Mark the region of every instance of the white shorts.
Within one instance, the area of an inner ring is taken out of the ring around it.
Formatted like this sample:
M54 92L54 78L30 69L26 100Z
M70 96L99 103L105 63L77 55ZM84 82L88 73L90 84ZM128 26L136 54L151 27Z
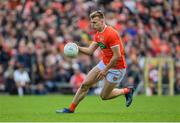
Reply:
M106 77L107 80L112 83L120 83L124 77L126 73L126 68L122 69L109 69L107 74ZM98 67L98 69L102 70L107 66L102 62L104 61L100 61L96 66Z

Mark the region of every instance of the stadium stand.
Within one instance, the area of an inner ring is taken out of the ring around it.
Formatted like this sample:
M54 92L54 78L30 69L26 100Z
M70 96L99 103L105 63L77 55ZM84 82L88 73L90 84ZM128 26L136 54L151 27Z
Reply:
M23 10L23 0L5 0L0 2L0 92L3 92L12 94L17 93L16 84L14 78L14 73L18 68L18 64L23 64L30 77L30 83L27 85L30 89L27 94L39 94L56 93L67 87L72 92L70 84L70 79L74 74L73 64L77 64L80 71L86 74L98 61L100 54L97 50L92 57L81 54L75 59L71 60L63 55L63 47L67 42L72 41L83 46L87 46L92 42L94 31L89 27L88 16L91 11L100 9L105 12L107 18L107 23L117 29L122 37L126 50L126 57L128 65L127 75L124 81L125 81L138 87L138 91L137 94L148 91L150 96L158 93L157 89L158 75L163 77L162 84L167 83L169 78L174 78L174 88L175 94L180 94L180 0L110 0L106 1L100 0L27 0ZM149 82L149 86L148 90L144 90L144 78L146 59L147 57L152 59L158 57L164 59L169 58L173 59L173 69L174 75L167 78L169 69L167 63L163 63L162 66L163 71L158 74L158 64L148 64L149 71L146 77ZM166 95L166 85L165 90L161 93ZM125 82L121 83L123 87Z

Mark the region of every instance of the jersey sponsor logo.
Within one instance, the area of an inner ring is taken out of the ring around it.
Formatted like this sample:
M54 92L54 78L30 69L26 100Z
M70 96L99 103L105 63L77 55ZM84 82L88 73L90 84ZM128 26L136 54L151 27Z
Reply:
M101 42L98 42L98 46L102 49L105 49L106 47L106 45Z

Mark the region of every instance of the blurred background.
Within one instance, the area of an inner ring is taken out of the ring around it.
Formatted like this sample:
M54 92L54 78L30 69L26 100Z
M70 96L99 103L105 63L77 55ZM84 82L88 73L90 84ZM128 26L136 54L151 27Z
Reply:
M101 0L1 0L0 3L0 94L19 95L19 96L28 95L63 94L72 94L76 92L89 70L99 62L100 58L100 53L99 49L95 52L93 56L88 56L80 53L77 58L73 59L68 58L63 55L63 47L68 42L74 42L82 46L87 46L92 42L94 33L89 24L89 13L95 10L102 10L105 14L107 24L112 26L117 29L124 42L126 53L126 60L128 65L127 74L123 81L119 86L122 87L129 85L134 85L136 88L136 95L144 94L148 96L155 95L173 95L180 94L180 0L107 0L109 1ZM93 86L88 94L98 94L104 82L99 82L99 84Z

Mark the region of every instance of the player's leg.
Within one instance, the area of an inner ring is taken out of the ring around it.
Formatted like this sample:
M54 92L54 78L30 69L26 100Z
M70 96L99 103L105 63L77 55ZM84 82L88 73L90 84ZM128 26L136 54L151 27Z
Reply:
M126 105L127 107L131 104L132 100L133 93L134 89L132 87L126 88L121 89L115 88L118 83L120 83L125 75L126 71L127 70L124 69L120 70L109 70L109 71L105 79L105 83L101 93L100 95L103 100L113 99L114 98L121 95L125 95L126 99Z
M104 79L104 85L102 90L100 94L101 99L104 100L112 99L113 98L119 96L119 94L115 93L117 94L114 93L112 94L113 91L117 84L118 83L111 83L106 79Z
M73 99L72 103L75 103L77 106L79 103L85 96L88 92L90 87L91 87L99 81L96 79L96 77L100 71L97 67L94 67L88 74L86 78L79 89L78 90L75 95Z
M99 81L96 79L97 74L98 75L100 71L97 67L94 67L88 74L86 78L79 89L78 90L75 95L69 108L69 109L59 110L55 111L58 113L70 113L74 112L75 109L80 102L85 97L88 92L90 87L91 87L96 83Z
M121 95L124 95L129 93L130 89L128 88L123 88L121 89L115 88L118 83L113 83L109 82L106 78L104 81L104 83L105 81L104 86L101 92L100 96L102 99L103 100L107 100L112 99Z

